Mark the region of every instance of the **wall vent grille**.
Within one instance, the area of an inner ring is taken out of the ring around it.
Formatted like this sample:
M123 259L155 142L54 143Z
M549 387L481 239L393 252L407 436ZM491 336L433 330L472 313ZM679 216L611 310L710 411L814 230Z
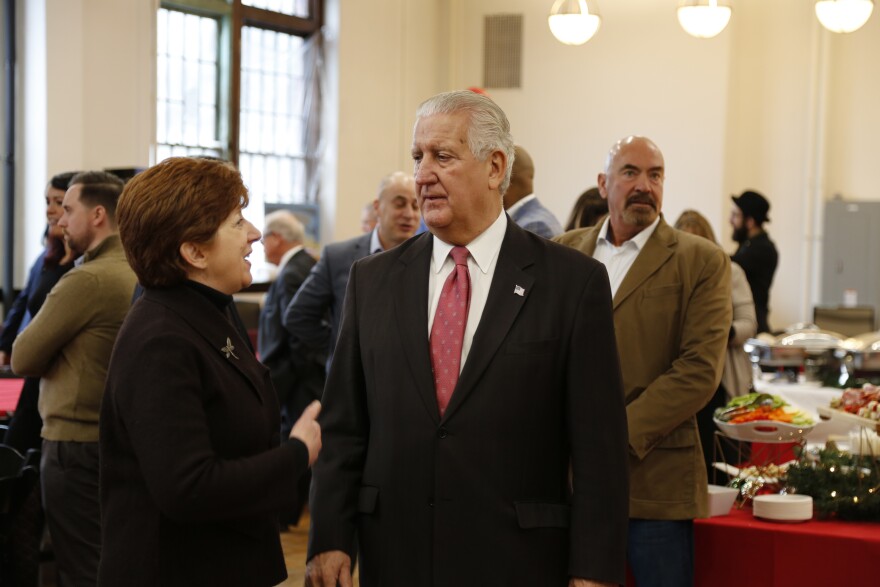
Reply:
M483 88L521 88L523 28L523 14L502 14L500 15L486 15L484 23L484 49Z

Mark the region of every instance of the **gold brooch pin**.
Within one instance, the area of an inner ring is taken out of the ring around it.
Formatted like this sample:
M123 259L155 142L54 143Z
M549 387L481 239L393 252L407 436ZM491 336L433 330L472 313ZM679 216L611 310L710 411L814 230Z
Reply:
M231 339L227 336L226 342L226 346L221 348L221 352L225 353L226 358L229 359L231 356L239 360L239 357L233 352L235 348L232 344Z

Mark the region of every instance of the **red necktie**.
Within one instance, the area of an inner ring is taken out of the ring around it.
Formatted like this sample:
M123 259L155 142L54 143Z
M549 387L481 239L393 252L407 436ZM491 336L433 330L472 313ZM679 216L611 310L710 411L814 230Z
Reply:
M467 262L469 251L464 247L455 246L450 253L455 263L455 267L448 277L444 284L434 318L430 337L431 357L438 406L442 418L459 378L463 340L468 315L470 296L470 280Z

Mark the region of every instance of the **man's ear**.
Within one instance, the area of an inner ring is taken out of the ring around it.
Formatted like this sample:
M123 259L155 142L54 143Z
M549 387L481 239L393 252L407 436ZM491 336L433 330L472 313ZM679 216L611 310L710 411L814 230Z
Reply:
M179 251L181 256L188 264L197 269L205 269L207 266L207 256L203 246L192 242L185 242L180 245Z
M503 151L499 150L495 150L489 157L490 170L489 171L489 185L490 189L498 189L503 180L507 165L507 158Z
M99 204L91 209L89 213L91 217L91 222L93 226L99 226L103 224L109 224L109 218L105 207Z
M599 173L597 177L597 182L599 191L602 198L607 200L607 196L606 183L607 177L605 173Z

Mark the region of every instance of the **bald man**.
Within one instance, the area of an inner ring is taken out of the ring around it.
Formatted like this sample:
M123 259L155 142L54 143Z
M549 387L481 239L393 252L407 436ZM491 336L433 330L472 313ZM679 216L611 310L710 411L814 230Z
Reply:
M370 232L346 241L331 244L324 248L321 257L284 312L283 324L291 335L312 351L329 353L326 364L329 369L337 337L342 320L342 308L351 267L355 261L374 253L389 250L399 245L414 235L419 227L420 215L416 194L415 180L412 175L399 171L386 175L379 184L377 196L373 204L377 217L376 227Z
M532 159L528 152L522 147L517 145L515 149L515 154L510 185L503 196L503 204L512 220L521 227L545 238L551 238L562 233L562 227L551 211L541 204L533 193L533 184L535 171Z
M695 415L712 397L720 380L732 316L729 260L722 249L709 240L670 228L661 215L665 174L664 158L658 147L646 137L629 136L613 144L598 182L601 197L608 201L609 214L601 225L568 232L557 240L602 262L608 270L613 300L613 316L622 372L628 424L630 485L628 561L639 587L687 586L693 585L693 519L708 515L707 477Z

